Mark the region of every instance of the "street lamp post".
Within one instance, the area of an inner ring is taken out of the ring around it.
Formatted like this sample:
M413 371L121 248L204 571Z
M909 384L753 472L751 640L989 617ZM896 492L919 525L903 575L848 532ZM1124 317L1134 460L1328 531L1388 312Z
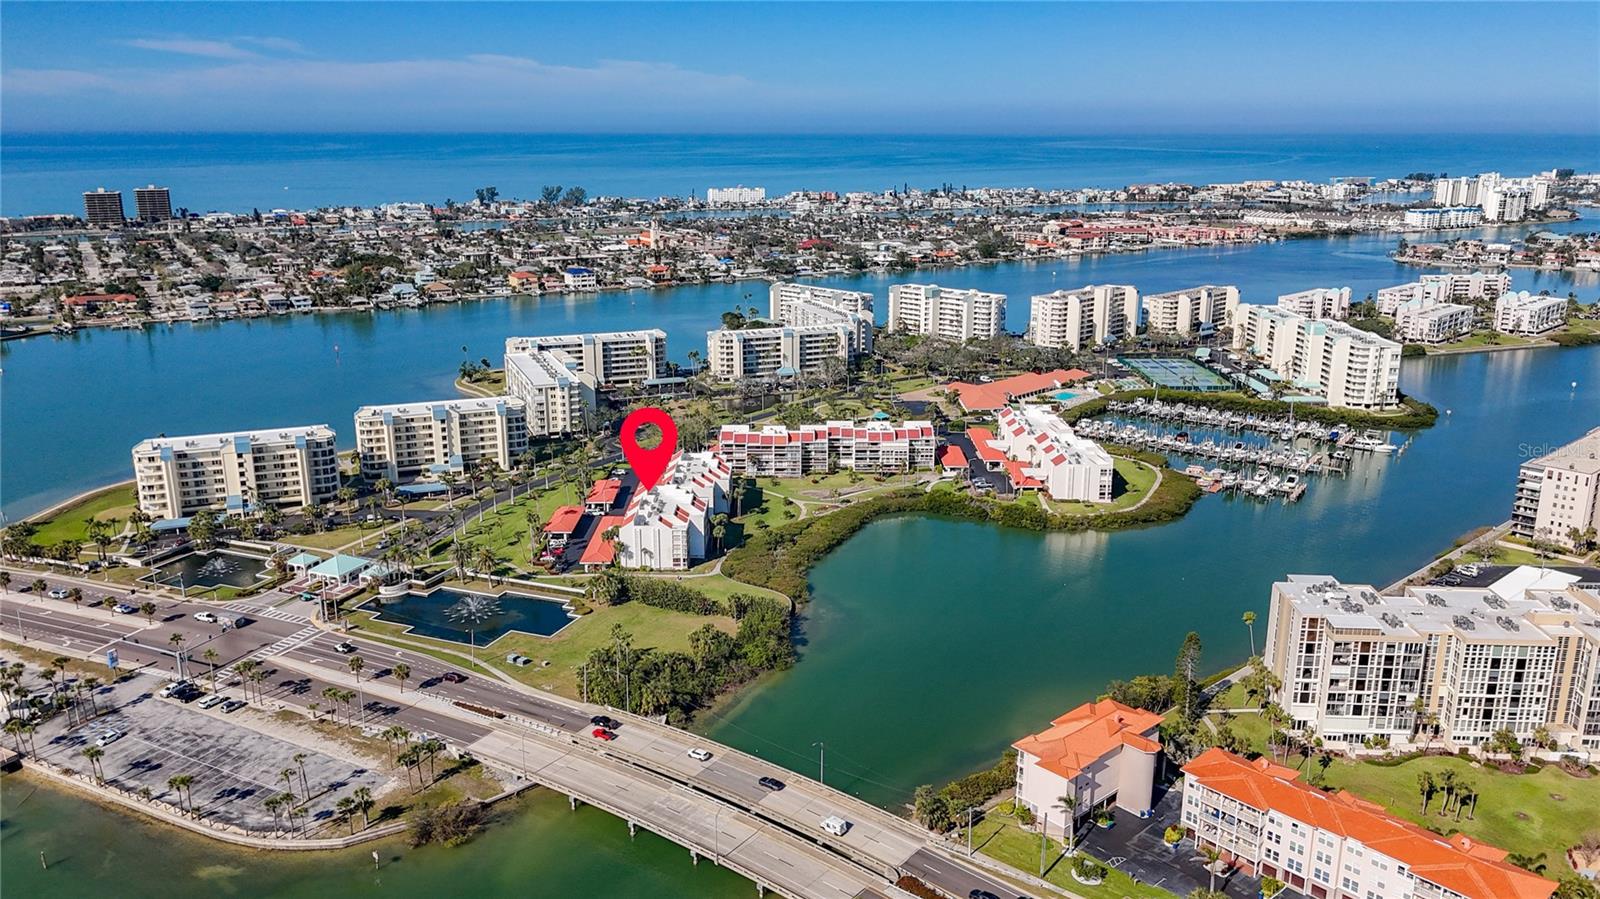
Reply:
M819 741L811 744L819 750L819 783L825 784L825 742Z

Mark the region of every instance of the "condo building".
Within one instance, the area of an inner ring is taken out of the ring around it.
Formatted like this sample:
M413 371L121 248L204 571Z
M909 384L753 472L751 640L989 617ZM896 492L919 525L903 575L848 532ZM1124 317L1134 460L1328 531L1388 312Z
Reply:
M1005 331L1005 295L974 290L943 288L936 285L903 284L890 286L887 330L904 331L958 341L993 338Z
M1430 299L1440 302L1454 302L1495 298L1510 290L1510 275L1504 272L1491 273L1479 271L1470 273L1453 273L1424 275L1418 281L1382 288L1376 294L1377 312L1392 316L1400 303L1416 299Z
M550 336L507 338L506 353L523 353L541 350L561 350L573 361L575 373L591 376L596 385L603 387L640 385L667 374L666 333L658 329Z
M1135 336L1139 320L1140 305L1138 292L1132 285L1088 285L1075 290L1060 290L1032 297L1028 339L1034 345L1053 348L1070 348L1075 352L1098 345L1114 343Z
M1309 320L1281 308L1241 303L1233 334L1233 348L1247 351L1263 360L1267 366L1289 380L1298 388L1323 393L1330 407L1367 409L1392 407L1397 404L1401 344L1338 321Z
M1069 825L1068 813L1062 806L1061 797L1069 796L1077 801L1071 814L1072 823L1108 802L1139 816L1150 813L1153 803L1153 790L1161 749L1158 735L1163 716L1107 699L1083 704L1052 721L1049 728L1012 743L1017 752L1015 798L1043 821L1045 829L1063 831Z
M1473 227L1482 223L1484 219L1483 209L1477 206L1448 206L1440 208L1408 209L1403 216L1403 226L1408 229L1435 230Z
M1561 297L1534 295L1527 291L1512 292L1508 291L1498 297L1494 312L1494 326L1496 331L1512 335L1537 336L1559 328L1565 324L1568 301Z
M1231 324L1235 311L1239 304L1239 292L1236 286L1204 285L1187 289L1144 295L1142 302L1147 327L1150 332L1174 335L1206 334L1221 326Z
M1351 288L1316 288L1279 296L1276 306L1302 318L1314 320L1343 320L1348 317L1350 304Z
M1104 503L1113 500L1114 467L1111 456L1097 444L1076 434L1068 424L1045 405L1013 405L998 410L996 432L980 445L974 441L981 459L989 463L988 455L997 450L1004 458L1003 466L1017 489L1040 489L1053 500Z
M169 188L150 186L135 189L136 214L138 219L145 222L157 222L171 220L173 216Z
M1265 756L1251 761L1219 748L1208 749L1183 767L1182 827L1199 848L1212 849L1253 876L1276 878L1301 895L1332 899L1549 899L1558 884L1507 862L1507 852L1458 833L1447 838L1389 813L1381 806L1343 790L1333 794L1300 782L1300 770L1277 764Z
M1326 575L1292 575L1273 586L1263 663L1280 679L1279 703L1299 730L1313 730L1327 745L1356 746L1378 736L1396 744L1432 742L1464 746L1482 745L1503 728L1526 742L1543 726L1562 747L1600 748L1600 596L1593 585L1581 587L1577 576L1524 565L1485 588L1414 586L1397 596L1381 595L1369 585L1346 585Z
M858 355L869 353L872 348L874 326L873 295L866 292L827 288L779 281L771 286L769 294L769 317L773 322L796 327L843 324L851 329L851 353Z
M548 437L584 431L588 412L595 407L595 382L593 376L578 370L578 363L564 350L534 350L507 353L504 358L506 395L521 401L526 438Z
M126 221L121 191L109 191L102 187L95 191L82 193L85 212L84 219L90 227L114 227L123 225Z
M339 467L335 449L335 432L325 424L274 429L146 439L131 450L139 509L157 519L183 519L205 509L238 514L267 506L294 509L333 500L339 485Z
M396 483L411 480L421 475L460 472L489 459L503 470L510 470L527 447L526 401L515 395L401 404L364 406L355 413L357 451L363 475L372 480L383 476Z
M707 203L712 206L743 205L750 205L762 202L766 199L766 188L737 186L726 188L711 188L707 190Z
M824 424L806 425L791 429L780 425L726 425L719 431L717 451L734 474L793 478L842 470L887 474L934 469L939 438L929 421L906 421L898 425L883 420L859 424L849 421L830 421Z
M726 462L713 452L680 453L673 458L659 482L649 490L636 492L616 522L617 534L614 550L617 563L626 568L662 570L685 570L709 556L714 517L727 512L732 473ZM609 530L610 515L600 525Z
M1472 331L1475 320L1475 309L1470 306L1452 303L1444 303L1426 297L1405 301L1394 310L1394 337L1403 343L1414 344L1437 344L1447 342Z
M1512 512L1512 533L1525 539L1547 541L1571 549L1600 527L1600 428L1596 428L1577 440L1522 464L1519 470Z
M823 373L831 359L847 366L855 356L856 332L850 325L841 323L813 325L713 330L707 333L707 360L713 376L725 380L774 377L785 378Z

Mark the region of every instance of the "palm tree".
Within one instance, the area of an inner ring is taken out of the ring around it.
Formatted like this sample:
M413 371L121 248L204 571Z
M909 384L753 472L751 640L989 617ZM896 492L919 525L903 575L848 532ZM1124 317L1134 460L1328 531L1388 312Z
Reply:
M473 564L478 567L490 586L494 585L495 572L501 561L490 546L484 546L478 549Z
M276 797L285 810L289 825L289 831L292 833L295 827L295 815L297 810L296 805L297 798L292 791L286 791Z
M37 578L29 585L37 598L42 598L48 589L48 584L43 578Z
M7 595L9 591L9 586L13 579L10 572L0 571L0 595Z
M169 635L169 643L174 649L176 664L176 670L181 674L183 667L182 645L186 642L186 637L181 633L176 632Z
M356 807L362 814L364 828L370 825L370 811L376 805L369 787L358 787L353 794Z
M67 598L74 604L75 608L81 608L81 604L84 598L83 590L75 586L68 590L68 594Z
M265 808L272 812L274 816L274 831L278 830L279 825L280 811L283 804L280 796L274 795L265 800L263 804Z
M348 660L347 664L354 677L357 684L359 684L362 670L364 669L364 659L359 655L352 655Z
M146 601L140 604L140 613L145 616L148 624L153 624L153 618L157 611L157 607L154 602Z
M411 674L411 670L408 664L402 662L394 665L392 669L392 674L400 686L402 695L405 689L404 684Z
M79 682L81 687L85 692L89 700L92 715L98 717L98 709L96 693L101 683L98 677L91 676L86 676Z
M97 781L103 783L104 777L100 767L99 760L104 754L104 750L98 746L90 745L81 750L81 754L91 762L92 771Z
M292 756L292 760L298 767L303 790L309 798L310 792L305 769L305 761L308 756L304 753L297 753Z
M194 780L193 775L179 774L169 778L166 785L177 793L179 808L190 809L190 804L186 798L188 789Z
M1067 855L1075 853L1075 836L1076 828L1075 811L1079 803L1078 797L1070 794L1065 794L1057 798L1055 808L1064 812L1063 834Z
M202 654L203 661L206 661L210 669L210 676L213 694L217 692L217 663L220 657L214 648L207 647Z
M450 552L457 571L458 577L465 580L467 567L472 558L472 546L458 539L453 539L451 545Z
M1455 771L1451 769L1445 769L1440 774L1438 780L1441 792L1443 792L1445 798L1440 811L1441 816L1447 814L1458 785L1458 780Z
M1216 864L1221 860L1221 852L1213 846L1200 847L1200 851L1206 862L1206 866L1209 876L1209 890L1215 893Z
M1436 788L1436 782L1431 772L1424 770L1417 773L1416 778L1421 804L1419 813L1426 814L1427 807Z
M354 799L347 796L339 799L336 804L336 816L339 821L345 821L349 822L352 834L355 833L354 819L356 804Z

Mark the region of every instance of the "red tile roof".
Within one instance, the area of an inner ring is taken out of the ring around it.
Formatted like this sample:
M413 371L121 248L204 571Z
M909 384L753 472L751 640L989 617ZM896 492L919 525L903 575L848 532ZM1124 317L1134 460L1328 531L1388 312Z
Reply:
M1080 369L1058 370L1042 373L1026 373L988 383L971 384L964 382L953 382L946 387L956 392L963 408L969 411L982 411L998 409L1006 405L1012 398L1031 395L1049 389L1066 385L1090 377L1089 373Z
M1025 463L1008 459L1004 462L1004 467L1014 488L1021 489L1042 488L1043 483L1037 479L1025 473Z
M583 508L578 506L560 506L553 514L542 530L546 533L565 533L569 534L574 531L585 514Z
M1332 795L1298 781L1299 772L1262 758L1253 761L1213 747L1184 766L1183 771L1202 785L1258 809L1270 809L1304 823L1353 840L1408 865L1412 873L1472 899L1548 899L1558 884L1503 861L1507 853L1459 834L1448 839L1388 813L1381 806L1344 791Z
M585 503L603 503L608 507L614 503L620 490L622 481L616 479L606 479L595 481L585 498Z
M952 444L944 447L941 452L939 462L940 466L947 469L953 469L966 468L969 463L967 458L961 448Z
M1153 733L1162 721L1162 716L1107 699L1080 705L1054 720L1051 727L1040 733L1026 737L1014 743L1014 748L1038 759L1038 766L1070 780L1098 761L1126 746L1140 752L1153 753L1160 751L1160 743L1145 734Z
M600 518L579 560L580 565L607 565L615 559L615 547L603 535L613 527L621 527L629 521L628 517L607 515Z
M1004 453L989 444L994 438L993 434L988 428L971 427L965 432L973 444L980 460L987 462L1005 462Z
M77 295L64 297L62 302L68 305L79 306L97 305L103 303L137 303L138 297L132 293L99 294Z

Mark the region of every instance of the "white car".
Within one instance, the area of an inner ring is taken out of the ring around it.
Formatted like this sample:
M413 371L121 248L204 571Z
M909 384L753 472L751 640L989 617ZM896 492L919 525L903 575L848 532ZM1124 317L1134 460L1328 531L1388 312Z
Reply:
M70 593L65 589L57 588L49 591L47 595L51 598L56 599L67 599Z
M688 750L687 755L691 758L703 762L711 760L712 754L710 751L700 747L693 747Z
M850 822L837 815L833 815L821 820L820 825L823 830L835 836L844 836L851 826Z
M223 694L217 693L212 693L199 700L197 706L202 709L210 709L225 702L226 698Z
M219 620L216 615L209 611L201 611L193 614L195 620L207 623L215 623Z
M123 732L113 729L102 732L95 742L97 746L103 748L115 742L124 736Z

